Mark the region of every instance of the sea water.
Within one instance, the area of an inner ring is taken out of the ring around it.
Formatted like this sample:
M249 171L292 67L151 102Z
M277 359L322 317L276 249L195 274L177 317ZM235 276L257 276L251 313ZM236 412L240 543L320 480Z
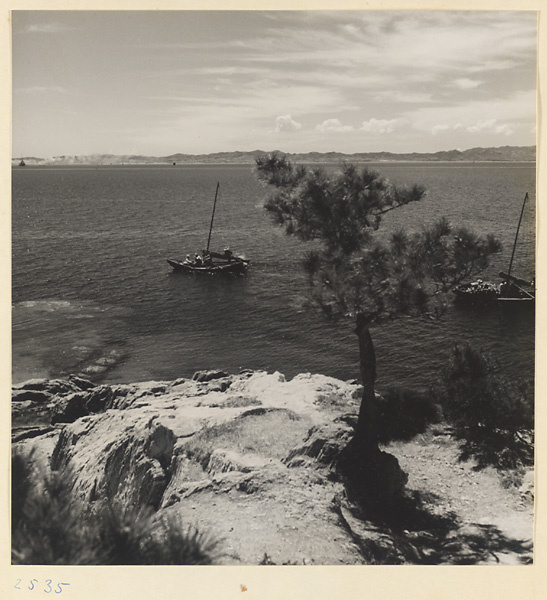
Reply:
M307 247L274 225L262 205L268 191L257 182L251 165L174 165L166 166L54 166L15 168L12 173L12 291L13 313L12 367L14 383L36 377L62 377L72 373L105 383L172 379L191 376L196 370L218 368L234 373L244 368L279 371L289 378L300 372L317 372L345 379L359 376L357 341L349 323L333 324L302 307L301 298L307 287L300 263ZM384 163L367 165L398 184L423 184L428 190L424 200L387 214L382 227L389 231L402 226L413 230L444 216L481 234L493 233L503 242L503 250L482 278L499 282L498 271L507 269L525 192L531 196L512 271L531 278L534 271L534 235L535 165L530 163ZM534 310L473 309L451 305L441 321L402 319L373 328L378 364L378 386L401 385L421 390L431 384L447 361L454 343L468 342L491 353L509 375L534 379ZM198 277L172 272L165 259L181 259L206 247L216 182L221 182L211 242L212 250L232 249L253 261L247 275L237 277Z

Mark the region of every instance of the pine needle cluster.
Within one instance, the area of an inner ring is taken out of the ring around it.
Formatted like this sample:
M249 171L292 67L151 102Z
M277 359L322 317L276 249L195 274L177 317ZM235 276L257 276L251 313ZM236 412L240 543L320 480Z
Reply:
M15 452L12 459L12 563L23 565L209 565L215 562L219 545L217 541L194 528L185 526L176 514L158 517L152 508L121 507L115 500L106 500L97 506L90 506L75 496L73 489L74 477L69 469L45 473L35 466L31 456Z

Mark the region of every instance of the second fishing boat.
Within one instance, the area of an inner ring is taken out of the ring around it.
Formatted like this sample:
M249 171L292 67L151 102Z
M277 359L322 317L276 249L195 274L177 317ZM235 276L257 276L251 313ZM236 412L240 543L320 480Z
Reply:
M523 202L509 264L508 272L500 272L501 283L497 284L480 280L460 285L453 290L457 302L469 304L490 304L494 302L502 302L508 305L526 304L533 306L535 302L535 279L527 280L513 276L512 271L516 248L524 212L528 197L526 192Z

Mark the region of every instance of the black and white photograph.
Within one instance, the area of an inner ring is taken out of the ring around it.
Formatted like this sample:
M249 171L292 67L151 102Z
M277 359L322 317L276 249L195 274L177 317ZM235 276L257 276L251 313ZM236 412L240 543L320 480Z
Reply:
M534 566L536 321L538 12L533 10L15 10L11 12L11 566L312 566ZM26 569L12 593L34 587L78 599L65 568L43 578Z

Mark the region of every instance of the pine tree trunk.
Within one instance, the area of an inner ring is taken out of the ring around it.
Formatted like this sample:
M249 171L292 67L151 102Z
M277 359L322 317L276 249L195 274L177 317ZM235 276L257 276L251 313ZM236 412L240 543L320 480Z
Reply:
M357 499L361 506L378 513L389 511L395 502L402 497L407 479L406 474L402 471L396 458L390 454L380 450L378 443L378 419L375 392L376 370L376 360L374 347L369 328L370 323L364 315L358 314L355 331L359 342L360 367L363 390L362 400L354 436L340 454L337 465L338 469L345 477L346 489L350 497Z

